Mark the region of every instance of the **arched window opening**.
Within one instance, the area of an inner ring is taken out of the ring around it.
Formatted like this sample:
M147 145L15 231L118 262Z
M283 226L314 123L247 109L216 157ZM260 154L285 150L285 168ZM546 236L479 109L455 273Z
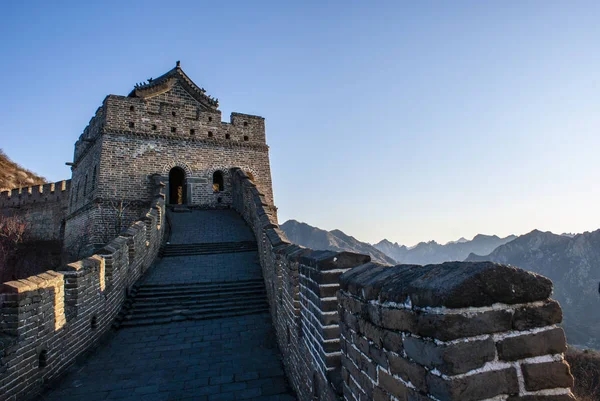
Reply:
M186 204L185 175L185 171L179 167L175 167L170 170L169 175L169 204Z
M223 173L220 171L215 171L213 174L213 191L216 192L220 192L224 190L224 184Z

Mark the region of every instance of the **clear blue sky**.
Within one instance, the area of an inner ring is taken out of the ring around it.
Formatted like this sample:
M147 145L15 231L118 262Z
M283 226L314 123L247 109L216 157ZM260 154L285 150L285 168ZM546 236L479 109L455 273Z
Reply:
M258 2L146 1L1 2L0 11L0 77L0 145L12 159L53 181L71 177L65 162L71 160L74 142L107 94L127 94L135 83L165 73L179 59L189 77L219 99L225 120L232 110L266 117L275 195L282 222L291 217L327 229L338 228L364 241L376 242L383 238L407 244L433 239L443 242L480 233L519 234L535 229L578 232L600 228L600 1L433 2L289 1Z

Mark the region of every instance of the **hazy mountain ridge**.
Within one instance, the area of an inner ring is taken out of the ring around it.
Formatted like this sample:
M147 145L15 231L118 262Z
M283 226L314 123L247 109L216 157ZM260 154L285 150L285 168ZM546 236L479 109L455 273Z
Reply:
M569 343L588 346L596 348L600 347L600 313L600 297L599 293L600 271L600 230L569 236L535 230L501 246L489 254L484 256L473 254L466 259L471 261L482 260L489 260L500 263L509 264L544 275L554 281L554 292L552 297L560 302L564 313L564 325Z
M288 220L280 226L290 241L296 244L317 250L347 251L370 255L373 261L380 263L394 265L396 261L387 256L382 252L369 244L357 240L353 237L346 234L339 230L326 231L295 220Z
M488 235L478 234L471 240L467 240L462 237L458 240L449 242L444 245L438 243L434 241L422 242L411 248L396 243L392 243L386 239L383 240L373 246L395 260L399 263L427 265L425 264L436 264L448 261L461 261L468 257L471 253L482 254L488 254L498 247L513 240L518 237L512 235L502 238L495 235Z
M46 183L46 179L22 167L8 158L1 148L0 150L0 191L10 190L16 188L26 187Z

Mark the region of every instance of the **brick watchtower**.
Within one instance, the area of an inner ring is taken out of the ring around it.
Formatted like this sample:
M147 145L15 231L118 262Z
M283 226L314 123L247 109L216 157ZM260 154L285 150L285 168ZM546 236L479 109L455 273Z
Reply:
M229 207L232 201L230 168L239 167L253 179L269 204L273 204L273 200L268 148L266 143L264 118L246 114L232 113L229 122L222 122L217 99L210 97L185 74L178 61L175 67L160 77L136 85L128 96L108 95L76 143L72 168L72 183L65 229L65 249L73 255L83 253L80 244L83 238L87 251L92 246L98 246L112 239L122 227L126 227L151 203L153 176L158 175L167 183L167 203L203 207Z

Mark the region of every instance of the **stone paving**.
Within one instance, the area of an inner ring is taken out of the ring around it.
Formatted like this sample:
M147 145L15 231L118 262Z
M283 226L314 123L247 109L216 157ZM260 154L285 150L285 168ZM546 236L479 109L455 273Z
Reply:
M189 212L177 213L170 213L169 216L172 230L170 242L174 244L203 243L228 242L251 241L255 240L254 236L251 230L237 212L229 209L223 210L201 210Z
M247 252L194 256L178 256L165 258L159 261L155 267L142 279L144 284L166 284L171 283L175 284L184 283L205 282L232 281L253 279L262 277L261 269L259 263L257 251ZM177 274L173 274L176 270Z
M64 378L38 400L45 401L143 400L148 401L193 400L294 400L286 381L269 313L258 314L199 321L188 321L159 325L125 328L115 332L110 341L100 347L82 364L73 366ZM184 283L240 280L262 276L257 256L254 252L165 258L159 261L143 279L145 283ZM198 211L170 214L172 225L171 243L190 243L253 240L252 233L239 216L232 210L218 211Z

